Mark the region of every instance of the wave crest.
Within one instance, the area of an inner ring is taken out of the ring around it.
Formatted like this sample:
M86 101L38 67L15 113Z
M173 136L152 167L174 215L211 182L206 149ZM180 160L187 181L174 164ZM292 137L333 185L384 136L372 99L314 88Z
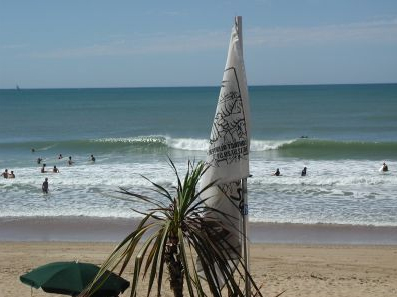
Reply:
M345 141L298 138L299 139L275 140L261 140L255 139L251 140L251 152L276 155L282 157L290 157L316 159L322 158L327 159L344 158L392 159L397 158L397 142L376 142L354 141ZM209 144L209 139L193 138L174 138L169 136L159 135L150 135L148 136L126 137L100 138L96 139L34 142L14 143L0 143L0 149L13 150L29 150L34 147L38 151L74 151L89 151L93 153L104 152L131 151L140 151L155 152L171 150L192 151L207 152Z

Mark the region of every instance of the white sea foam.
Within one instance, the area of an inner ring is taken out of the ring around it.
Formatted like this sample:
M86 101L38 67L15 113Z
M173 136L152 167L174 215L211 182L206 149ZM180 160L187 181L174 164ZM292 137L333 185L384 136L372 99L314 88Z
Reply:
M115 143L138 144L138 143L145 144L164 144L173 149L192 151L207 151L209 146L209 139L191 138L174 138L169 136L163 135L150 135L148 136L131 137L117 138L104 138L92 140L93 142L104 143ZM297 140L295 139L288 140L251 140L251 151L256 152L267 151L272 150L276 150L285 145L293 143Z
M151 135L147 136L129 137L121 137L107 138L93 139L92 142L107 143L165 143L166 139L166 137L165 136L157 135Z
M395 195L397 180L397 174L392 171L387 174L379 174L378 165L371 161L345 160L341 161L263 160L259 157L253 157L251 163L251 172L253 176L248 180L250 215L250 220L271 222L322 223L339 223L385 225L397 225L397 205ZM131 209L143 209L148 208L144 203L130 202L113 198L121 187L139 193L152 196L151 185L142 175L172 191L172 187L176 185L176 180L167 162L165 157L143 161L132 156L118 159L100 157L94 165L82 157L76 156L74 166L66 166L63 161L59 163L60 174L48 173L42 174L38 165L26 167L13 168L18 178L11 180L0 180L1 199L0 216L64 216L73 215L130 217L136 215ZM186 159L175 156L174 162L181 174L184 174L186 167ZM42 195L40 187L45 177L49 177L50 195ZM308 167L308 176L300 177L300 171L304 166ZM278 166L283 176L277 177L270 175ZM397 163L389 162L389 168L397 168Z
M200 139L180 138L167 138L167 145L172 148L176 149L194 151L207 151L209 146L209 141L205 139Z

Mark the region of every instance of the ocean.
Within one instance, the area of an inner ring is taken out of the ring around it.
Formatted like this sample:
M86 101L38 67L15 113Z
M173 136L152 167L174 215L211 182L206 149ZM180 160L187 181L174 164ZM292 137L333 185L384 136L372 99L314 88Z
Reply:
M172 88L41 89L0 90L0 170L14 170L16 179L0 179L0 217L49 217L68 216L129 218L138 216L132 209L145 210L147 205L117 199L119 187L153 196L149 183L141 175L169 189L177 182L167 161L169 156L176 165L182 176L185 172L188 160L205 160L209 137L220 87L177 87ZM364 84L358 85L272 86L255 86L249 88L250 96L252 134L250 164L252 177L248 179L249 211L250 221L283 223L397 226L397 84ZM60 169L60 174L40 172L41 165L36 162L41 157L49 170L55 165ZM49 183L49 195L41 194L41 184L47 176ZM384 174L378 171L383 162L387 163L390 171ZM299 176L303 167L307 167L307 177ZM271 175L279 167L282 176L276 177ZM66 165L69 155L74 162L73 166ZM91 153L97 158L95 163L88 160ZM64 159L57 159L60 153Z

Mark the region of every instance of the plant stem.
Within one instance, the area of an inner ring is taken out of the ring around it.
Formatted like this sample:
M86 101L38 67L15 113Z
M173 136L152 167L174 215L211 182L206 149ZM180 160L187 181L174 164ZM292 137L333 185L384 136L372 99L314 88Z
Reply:
M167 245L165 255L165 261L166 261L170 277L170 287L174 294L174 297L183 297L183 266L180 260L178 249L178 243L177 238L171 237Z

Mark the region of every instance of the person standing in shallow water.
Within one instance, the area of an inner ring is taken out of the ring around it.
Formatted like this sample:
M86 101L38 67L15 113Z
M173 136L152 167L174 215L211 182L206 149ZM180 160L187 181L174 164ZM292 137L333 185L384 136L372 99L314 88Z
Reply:
M8 178L8 169L4 169L6 170L0 175L3 176L4 178Z
M277 168L276 172L271 175L276 176L280 176L281 174L279 170L279 168Z
M301 173L301 176L306 176L307 174L307 167L304 167Z
M72 158L73 157L69 156L68 161L68 165L71 166L74 162L73 163Z
M386 163L384 162L382 166L382 170L383 172L387 172L388 171L388 167Z
M42 185L42 192L46 194L48 194L48 178L45 178L45 180Z

